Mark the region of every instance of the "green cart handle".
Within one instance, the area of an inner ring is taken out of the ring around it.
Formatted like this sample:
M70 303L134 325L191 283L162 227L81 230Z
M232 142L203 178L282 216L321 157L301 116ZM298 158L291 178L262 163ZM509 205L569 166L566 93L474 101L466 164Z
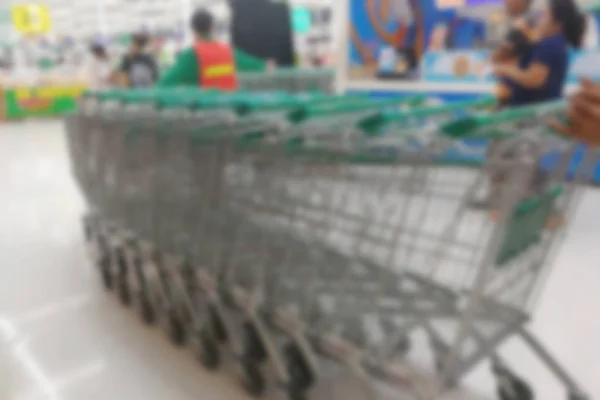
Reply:
M130 90L123 92L120 96L121 100L125 103L130 104L137 104L149 102L154 103L161 93L161 90L147 89L136 89L134 90Z
M126 90L122 89L112 89L108 90L103 90L95 92L95 95L99 101L109 101L120 100L122 95Z
M179 91L175 91L161 92L154 99L156 107L160 109L179 108L183 108L194 109L198 108L202 105L201 101L206 101L213 98L221 96L219 92L215 90L199 91L201 90L183 90Z
M214 90L170 90L160 93L155 99L157 107L162 109L167 108L211 109L214 108L223 108L232 107L240 101L248 99L252 96L250 93L225 93ZM267 94L270 96L278 96L282 94L275 92ZM259 94L264 96L265 94Z
M562 114L566 111L567 103L563 100L558 100L539 104L520 107L488 115L475 115L453 121L446 124L441 127L442 132L447 135L453 137L458 138L474 136L495 137L514 136L517 132L500 128L502 125L538 119L551 115L557 116Z
M288 111L292 113L307 107L311 107L319 105L331 104L354 103L358 101L362 101L367 97L363 96L334 96L317 93L312 94L305 94L294 96L280 102L261 102L251 101L239 104L236 109L239 115L245 116L251 113L259 111Z
M237 93L225 94L222 93L216 96L207 97L203 96L198 98L197 107L202 109L223 108L234 108L238 105L247 102L255 101L256 102L269 102L286 101L290 95L282 92L252 93L238 92Z
M425 98L424 94L413 96L375 101L367 99L357 99L357 101L343 102L340 104L331 104L319 105L295 110L288 115L288 121L295 123L305 122L310 119L315 118L332 116L351 113L355 112L372 111L387 107L404 105L411 106L422 103Z
M406 122L413 119L418 119L427 118L468 109L484 109L496 105L496 99L492 97L487 97L483 99L455 102L451 102L434 106L419 108L413 110L399 111L395 110L387 111L383 111L374 115L366 117L358 123L358 128L362 130L366 136L377 136L381 131L381 129L392 124L397 124Z
M233 105L238 115L247 115L251 113L263 111L273 111L284 110L295 107L298 107L303 104L310 101L315 101L325 96L321 94L307 94L297 95L283 94L283 93L278 96L258 96L250 94L245 98Z

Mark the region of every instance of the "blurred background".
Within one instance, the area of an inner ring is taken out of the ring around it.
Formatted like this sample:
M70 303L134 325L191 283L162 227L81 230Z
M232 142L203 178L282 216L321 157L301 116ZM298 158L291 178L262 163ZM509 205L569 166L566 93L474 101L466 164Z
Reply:
M275 60L281 66L302 66L330 63L335 44L335 30L332 21L332 1L310 0L299 0L289 3L260 0L100 0L83 0L76 2L60 0L27 3L2 0L0 4L0 81L6 87L45 83L51 84L78 83L84 84L86 80L85 71L81 68L89 54L90 42L105 45L111 58L116 60L129 48L132 33L145 33L150 39L149 47L163 69L170 67L178 53L192 42L189 20L193 11L200 7L209 10L216 18L215 38L232 43L235 47L256 57Z

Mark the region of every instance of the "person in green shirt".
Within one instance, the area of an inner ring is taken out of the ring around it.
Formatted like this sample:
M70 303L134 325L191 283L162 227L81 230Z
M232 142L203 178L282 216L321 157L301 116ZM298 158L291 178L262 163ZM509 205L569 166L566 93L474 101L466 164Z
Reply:
M156 85L162 87L192 85L197 86L200 79L199 75L200 65L198 58L193 48L191 47L182 51L177 58L175 64L162 75ZM199 10L194 13L191 22L191 26L196 40L203 41L210 41L213 27L213 22L212 15L203 10ZM270 68L271 63L252 56L240 50L234 49L234 56L237 72L262 72Z

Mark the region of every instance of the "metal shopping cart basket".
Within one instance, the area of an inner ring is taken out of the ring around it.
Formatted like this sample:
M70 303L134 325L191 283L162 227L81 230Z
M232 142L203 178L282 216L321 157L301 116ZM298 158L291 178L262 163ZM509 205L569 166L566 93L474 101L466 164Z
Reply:
M112 253L118 254L108 275L115 278L118 283L119 295L124 303L130 303L131 288L145 322L154 321L154 304L161 310L160 315L166 317L166 325L173 341L182 344L184 337L184 325L181 321L190 322L192 314L186 287L182 287L178 262L173 261L174 256L164 257L160 255L180 254L192 245L190 235L193 230L189 223L190 206L199 207L197 199L191 206L180 201L190 200L178 192L188 190L191 175L198 183L202 177L205 186L198 186L205 190L207 178L214 179L208 184L212 192L219 193L209 185L220 183L212 177L222 176L219 148L203 147L203 153L195 155L191 164L185 146L190 132L215 132L232 129L239 125L235 115L243 115L244 119L239 124L245 130L264 129L265 123L274 124L282 111L306 102L321 103L356 103L359 98L324 97L320 95L303 95L293 96L274 93L258 95L239 94L208 97L204 95L187 97L178 92L172 93L155 92L151 97L135 95L132 100L149 103L142 108L152 114L142 117L134 113L124 126L131 125L119 134L113 134L117 146L124 146L122 150L112 147L106 154L119 160L112 191L104 191L105 198L102 202L106 211L103 216L119 227L121 233ZM184 311L172 304L180 300L185 302ZM253 111L261 110L261 118L250 117ZM158 110L152 108L156 105L160 106Z
M152 248L159 250L150 252L142 274L138 273L140 262L134 262L133 274L123 273L125 262L118 263L117 275L119 291L123 299L130 298L123 284L130 280L124 277L132 274L134 280L142 281L142 285L130 285L136 287L143 317L149 322L154 319L153 313L149 313L149 302L158 305L174 342L181 343L184 339L185 329L200 324L192 319L196 306L190 304L192 296L184 295L195 292L195 288L189 284L194 281L188 274L189 266L177 260L187 247L193 249L199 243L212 243L209 239L214 236L215 228L219 228L227 215L220 212L214 201L208 201L209 212L199 216L192 213L197 209L207 209L202 204L219 192L223 161L220 155L223 141L216 143L220 146L204 145L192 156L184 151L188 138L186 129L193 133L219 135L226 139L222 132L231 129L249 133L255 128L262 132L272 127L281 134L279 120L272 118L276 110L281 116L281 107L263 103L263 107L252 107L261 111L260 115L269 114L267 126L260 118L248 125L248 117L239 125L220 124L205 126L194 120L186 125L184 120L165 119L158 131L148 123L141 129L128 130L131 134L124 136L127 149L117 156L116 149L107 153L122 160L115 187L122 189L113 192L107 208L111 220L134 231L139 238L151 238ZM315 100L325 106L346 103L356 106L357 99L332 98L327 101ZM203 252L196 251L195 261L207 262L207 254L211 254L210 248ZM197 232L200 226L212 234L205 240L199 240ZM195 194L193 202L188 199L191 175L194 189L202 191ZM172 102L180 98L170 98L171 105L187 107L185 102ZM377 102L379 107L393 102ZM149 191L145 182L154 186ZM245 105L239 109L247 110L249 106ZM206 214L213 217L206 222ZM192 162L187 162L185 157L191 157ZM216 220L220 225L213 225Z
M221 213L218 200L223 177L230 173L225 160L229 136L240 132L249 135L266 131L286 133L282 125L287 111L296 109L305 103L318 104L322 107L365 106L365 100L360 98L320 97L313 98L304 95L291 97L253 97L250 102L235 101L231 96L232 106L244 117L236 120L202 126L192 119L189 123L167 124L162 127L162 139L157 148L157 158L154 163L158 168L159 173L155 174L155 188L150 206L160 211L157 218L151 218L142 210L140 221L152 220L153 229L142 228L134 230L145 233L143 237L149 238L161 253L171 255L163 260L149 262L151 276L158 277L160 298L157 303L168 306L162 313L166 318L171 338L179 344L183 341L185 326L189 328L199 323L190 321L195 313L189 294L192 288L183 287L182 281L191 282L191 277L187 275L181 279L182 270L188 268L180 257L175 257L203 244L206 251L195 250L195 263L204 265L212 263L211 255L219 245L212 241L228 216ZM194 145L193 157L184 151L186 143L190 147L189 137L192 133L196 135L205 135L213 140L201 142L202 146ZM199 193L194 192L194 199L190 201L187 193L182 197L191 203L184 204L173 201L179 190L191 187L190 181ZM132 141L129 145L132 149L126 156L129 163L138 158L134 155L143 147ZM203 227L210 234L208 238L198 239L199 229L189 224ZM145 130L143 136L145 140L155 141L151 130ZM169 104L177 108L187 106L183 102ZM130 209L124 214L130 217L137 213ZM148 160L142 158L140 165L143 169ZM173 307L179 300L183 301L182 307ZM165 273L168 269L174 271L168 277ZM130 203L131 207L138 207L135 201ZM134 222L131 226L140 226Z
M151 130L163 123L156 111L154 100L163 90L150 89L146 90L127 91L118 90L98 93L85 99L79 112L74 118L79 119L75 134L70 133L69 140L75 174L91 209L85 220L86 236L90 237L94 233L100 240L93 240L92 243L100 243L103 250L98 253L103 255L101 262L105 285L112 288L113 274L125 274L127 262L122 242L130 242L133 234L124 217L123 210L129 210L127 200L140 200L135 196L127 197L128 193L140 193L136 185L123 185L125 168L129 159L123 148L125 136L134 132ZM190 95L201 96L203 101L217 93L196 90L179 89L168 92L184 102ZM220 109L202 114L206 120L217 120L229 117L230 113ZM128 302L129 296L126 286L120 286L120 293L124 301ZM182 116L175 116L174 122ZM134 183L145 182L141 180Z
M436 399L487 356L496 359L496 348L507 337L520 334L545 361L550 359L524 327L535 287L547 268L544 258L559 231L545 227L550 215L560 207L566 207L574 189L563 182L565 170L558 170L534 198L529 198L529 181L538 166L536 162L545 146L555 147L539 117L554 112L563 105L547 106L520 110L518 114L498 114L493 117L464 119L439 127L436 136L425 141L413 130L396 133L397 153L393 156L313 145L302 140L273 149L262 144L253 153L248 166L262 157L268 158L271 169L260 176L246 177L243 191L239 187L223 189L219 204L238 210L238 232L225 240L230 252L227 285L234 303L246 306L246 320L255 331L257 349L244 349L242 360L248 387L258 388L260 365L267 353L292 399L302 395L316 378L317 353L342 361L363 377L382 380L415 399ZM437 161L457 141L474 134L504 138L523 152L510 161L490 159L487 165L508 170L497 219L468 209L465 202L487 177L485 169L463 169L438 165ZM425 338L430 360L411 362L408 354L417 346ZM426 179L408 187L403 184L407 176L425 171ZM570 379L565 381L572 398L581 398L580 392ZM513 136L514 127L527 126L527 135ZM496 362L496 373L509 370ZM559 147L567 159L570 150Z
M269 357L278 370L278 379L288 381L286 370L277 351L273 349L268 333L257 308L245 309L246 299L235 295L230 280L222 272L235 270L237 266L256 263L268 265L268 261L255 260L261 255L252 250L262 248L264 243L274 243L286 235L280 231L269 232L269 228L248 220L236 202L241 200L236 196L233 204L227 202L227 188L213 186L216 180L211 172L195 176L192 187L196 189L212 188L206 193L195 193L190 203L194 208L195 218L188 215L186 219L203 230L179 227L180 233L194 231L193 250L187 261L203 268L196 268L196 274L210 298L208 311L204 314L210 316L208 326L200 324L198 332L192 332L202 360L208 366L214 368L218 363L217 341L221 341L230 336L227 332L239 330L243 332L242 342L233 347L238 349L247 379L247 388L255 394L264 388L264 380L255 364ZM253 173L262 183L260 189L271 196L269 202L274 200L278 192L268 189L271 185L269 177L274 171L292 178L296 172L292 169L284 169L285 165L277 162L278 151L265 158L254 153L255 147L230 148L227 132L223 133L223 126L216 132L212 132L213 137L205 136L199 148L202 153L195 154L193 159L209 160L212 153L215 165L227 164L226 180L235 186L238 195L242 192L254 195L253 191L241 190L243 182L248 180ZM321 136L336 129L346 135L345 124L354 125L360 118L355 117L356 111L368 108L366 104L329 104L289 112L290 118L300 118L304 123L304 130ZM285 138L281 133L279 124L264 126L258 136L244 125L239 131L250 144L268 132L270 139ZM241 329L228 328L227 314L223 309L230 305L242 310L246 320L242 322ZM183 281L190 282L197 281L189 275L180 280L182 269L174 267L174 275L179 282L175 291L181 293L189 293L194 291L184 288ZM193 296L187 296L186 312L170 313L170 323L187 319L194 307L189 305ZM260 290L250 273L241 278L242 286L254 290ZM386 105L408 103L406 99L402 101L375 102L375 109L381 109ZM218 201L208 201L214 191L218 193ZM221 153L218 148L230 154L224 158L214 156ZM316 123L306 124L308 115L316 119ZM205 163L202 171L212 171L210 166ZM183 266L187 263L181 259L175 265ZM172 193L176 188L169 190L160 190L161 193ZM219 186L224 177L217 177L216 182ZM172 231L167 237L174 237L179 233ZM280 248L276 253L285 254L285 248ZM300 242L296 249L307 249ZM176 322L177 331L181 332L180 322ZM298 393L302 388L289 389ZM222 167L212 169L222 173ZM174 252L184 251L184 245ZM173 220L171 212L164 212ZM208 132L195 132L206 136ZM258 210L265 206L257 204ZM253 199L246 199L246 204ZM328 139L329 144L335 143Z
M140 301L142 314L148 323L152 320L142 275L140 271L141 258L155 258L155 252L148 239L156 240L156 222L148 211L160 201L162 193L157 189L156 180L162 177L164 171L175 171L166 178L177 182L177 162L182 158L182 154L170 152L168 147L173 141L163 139L172 132L176 134L183 129L201 129L207 124L230 124L235 118L235 113L229 105L242 101L249 94L226 95L224 101L222 95L197 91L151 91L123 92L118 98L123 114L110 116L110 124L99 130L102 140L101 168L96 172L101 182L95 182L99 213L110 228L111 246L104 254L112 254L109 271L102 272L111 280L116 280L121 300L127 304L131 301L130 285L138 295L133 296ZM265 94L260 96L279 97L278 94ZM173 153L178 157L165 157ZM177 192L164 192L174 196Z

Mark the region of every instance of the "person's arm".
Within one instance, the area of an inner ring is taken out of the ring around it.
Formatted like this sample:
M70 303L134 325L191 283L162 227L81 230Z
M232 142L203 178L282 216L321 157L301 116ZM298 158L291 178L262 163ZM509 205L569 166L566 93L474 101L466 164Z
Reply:
M156 85L162 87L189 85L192 86L197 86L199 83L199 69L200 67L199 62L193 49L189 48L181 52L176 59L175 64L162 75Z
M236 68L238 72L262 72L266 70L268 65L267 61L261 59L253 56L238 49L234 49L234 56L235 60Z
M584 78L581 83L581 91L572 97L569 102L568 119L567 123L555 120L551 122L551 126L558 132L564 135L593 146L600 146L600 131L597 126L600 126L600 84Z
M552 46L545 44L538 44L533 52L531 63L527 68L522 69L517 66L500 65L495 67L495 71L496 75L507 78L511 80L518 85L528 89L537 89L543 87L546 83L553 65L556 59L556 53Z

